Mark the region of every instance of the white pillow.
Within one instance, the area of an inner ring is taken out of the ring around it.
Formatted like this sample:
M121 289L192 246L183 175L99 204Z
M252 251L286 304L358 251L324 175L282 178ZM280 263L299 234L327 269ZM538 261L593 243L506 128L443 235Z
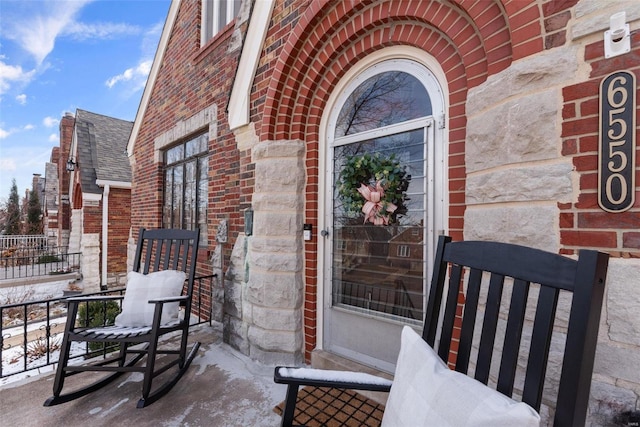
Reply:
M183 286L186 276L185 272L173 270L164 270L144 275L136 272L129 272L125 294L122 304L122 311L115 319L115 325L122 327L143 327L152 325L155 304L148 304L150 300L181 295ZM161 319L161 324L167 324L178 319L179 302L164 304Z
M398 358L394 380L385 409L382 422L382 427L403 426L437 426L441 427L484 426L490 427L503 426L540 426L540 415L526 403L516 401L466 375L449 369L432 348L414 331L406 325L402 332L400 353Z

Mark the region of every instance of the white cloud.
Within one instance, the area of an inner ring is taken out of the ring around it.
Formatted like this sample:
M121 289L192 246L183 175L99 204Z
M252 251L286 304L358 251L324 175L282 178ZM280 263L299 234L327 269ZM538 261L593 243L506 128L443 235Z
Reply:
M0 158L0 170L7 172L11 172L16 170L18 168L17 167L15 159L11 158L7 158L3 157L4 158Z
M141 29L137 26L121 23L102 23L88 24L76 22L72 22L63 30L63 35L67 35L78 41L90 39L109 39L124 35L135 35L140 33Z
M52 134L51 133L47 141L57 143L59 140L59 134L55 133Z
M67 1L53 0L46 0L35 2L24 2L19 14L3 19L3 35L17 43L34 58L39 67L53 50L57 39L61 37L67 37L79 41L91 39L107 39L122 36L139 34L141 30L138 26L121 23L100 22L88 24L76 21L76 17L85 6L95 0L71 0Z
M51 117L48 116L43 119L43 125L48 128L50 128L58 125L59 121L58 119Z
M35 70L28 71L24 71L20 65L9 65L4 60L4 56L0 55L0 95L6 93L10 88L13 83L28 83L32 79L35 74Z
M164 23L160 22L145 31L141 44L141 48L142 54L137 66L126 69L124 72L108 79L105 83L107 87L112 88L118 84L129 82L127 90L130 94L143 89L145 85L153 63L153 59L155 54Z
M32 124L28 124L18 128L14 127L7 130L7 129L0 128L0 139L5 139L11 135L17 133L24 131L28 131L33 129L35 128Z
M113 77L112 77L105 82L106 86L110 88L121 82L133 81L137 90L139 86L143 88L150 71L151 70L152 60L146 60L139 63L136 67L127 69L122 73Z
M16 101L21 105L26 105L27 101L27 95L25 94L20 94L16 96Z
M56 39L64 31L66 27L73 23L76 15L90 0L76 0L72 1L50 1L27 3L29 13L18 15L26 19L19 19L7 20L8 27L4 33L6 37L13 39L26 51L32 55L39 66L54 48Z

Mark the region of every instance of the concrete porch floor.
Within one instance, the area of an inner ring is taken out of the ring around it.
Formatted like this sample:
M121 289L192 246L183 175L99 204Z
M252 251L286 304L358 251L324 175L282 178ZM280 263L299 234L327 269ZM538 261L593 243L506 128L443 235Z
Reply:
M142 382L142 374L125 374L100 390L71 402L51 407L44 407L43 402L52 394L53 373L43 374L0 386L0 425L17 427L22 426L63 426L67 427L92 425L165 426L278 426L281 418L273 412L273 407L284 399L286 386L273 383L273 368L253 361L222 342L222 330L216 326L200 325L192 328L190 343L200 341L202 345L190 368L174 388L165 396L147 408L137 409L136 404L140 397Z

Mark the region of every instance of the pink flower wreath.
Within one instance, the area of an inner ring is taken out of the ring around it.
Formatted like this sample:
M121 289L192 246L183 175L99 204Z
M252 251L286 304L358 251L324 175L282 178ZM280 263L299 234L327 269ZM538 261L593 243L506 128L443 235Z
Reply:
M388 225L389 223L390 214L396 211L397 207L395 204L381 201L384 197L384 189L379 179L375 186L362 184L357 190L365 199L366 201L362 208L362 212L365 214L364 223L368 221L375 225Z

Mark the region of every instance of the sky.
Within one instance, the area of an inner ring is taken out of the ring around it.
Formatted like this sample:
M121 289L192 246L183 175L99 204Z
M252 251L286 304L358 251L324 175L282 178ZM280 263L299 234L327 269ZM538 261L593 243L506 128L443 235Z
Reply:
M50 161L51 149L59 144L59 122L67 111L75 114L76 108L120 119L134 121L170 4L170 0L0 0L0 202L6 202L10 193L12 179L15 178L21 198L32 185L33 174L38 173L44 177L45 164Z

